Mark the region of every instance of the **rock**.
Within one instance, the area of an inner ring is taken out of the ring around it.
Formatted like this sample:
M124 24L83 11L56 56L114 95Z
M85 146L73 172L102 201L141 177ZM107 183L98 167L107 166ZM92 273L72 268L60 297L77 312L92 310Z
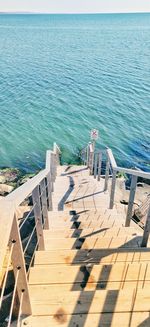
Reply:
M25 183L37 174L27 174L25 175L22 177L21 177L20 181L20 185L24 184Z
M17 182L19 179L21 174L19 170L20 169L12 168L3 168L5 169L0 169L0 183L5 184L3 183L8 183L6 184Z
M138 182L137 185L137 187L144 187L144 183Z
M0 196L4 196L8 194L13 191L14 187L6 184L0 184Z

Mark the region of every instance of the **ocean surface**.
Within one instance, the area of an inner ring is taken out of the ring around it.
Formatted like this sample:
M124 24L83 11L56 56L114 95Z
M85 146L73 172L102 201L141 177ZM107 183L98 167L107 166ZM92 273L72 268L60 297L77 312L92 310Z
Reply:
M54 141L58 143L62 149L63 155L63 162L71 163L75 161L78 150L90 141L90 130L94 128L99 129L100 137L96 145L102 148L107 146L112 148L117 161L121 165L129 167L137 167L150 171L150 14L119 14L97 15L10 15L0 14L0 167L6 166L22 168L29 172L44 167L46 149L51 148Z

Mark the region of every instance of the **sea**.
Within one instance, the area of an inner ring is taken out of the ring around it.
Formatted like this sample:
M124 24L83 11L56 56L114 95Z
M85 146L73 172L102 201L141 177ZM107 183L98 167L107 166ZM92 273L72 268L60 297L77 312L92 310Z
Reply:
M111 148L118 164L127 167L136 167L150 172L150 14L144 14L102 14L68 15L32 14L0 14L0 167L17 167L28 172L35 171L44 167L46 149L52 149L53 141L58 144L62 151L62 162L70 164L77 162L78 153L90 140L90 131L96 128L99 132L99 137L96 143L97 149Z

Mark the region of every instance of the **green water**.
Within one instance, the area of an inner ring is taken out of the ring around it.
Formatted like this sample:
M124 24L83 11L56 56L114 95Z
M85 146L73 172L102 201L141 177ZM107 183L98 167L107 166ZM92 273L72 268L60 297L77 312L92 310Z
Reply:
M150 169L150 81L150 14L124 14L120 15L0 15L0 162L0 166L15 166L30 171L43 167L45 159L45 150L52 147L55 140L63 150L63 162L73 162L79 149L89 141L89 133L92 128L97 128L101 134L97 145L103 147L108 146L112 148L118 163L129 167L136 166L145 170Z

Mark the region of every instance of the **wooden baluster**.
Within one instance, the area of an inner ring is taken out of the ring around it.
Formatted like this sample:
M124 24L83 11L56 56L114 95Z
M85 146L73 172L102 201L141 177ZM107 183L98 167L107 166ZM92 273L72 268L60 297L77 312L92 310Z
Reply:
M51 179L52 185L51 183L52 187L52 193L54 190L54 183L55 179L54 178L54 164L53 153L51 153L50 162L50 167Z
M90 168L89 157L90 159L90 150L89 145L88 143L87 150L87 168Z
M52 185L51 176L50 172L47 176L47 183L48 197L48 209L50 212L53 208L52 201Z
M110 162L108 157L107 156L106 168L105 177L105 181L104 190L105 192L108 188L109 173L110 166Z
M37 237L39 245L39 250L44 250L44 244L43 227L42 216L41 209L40 196L39 189L39 185L33 190L32 195L32 196L34 208L35 223L37 222L36 230L37 232Z
M21 302L22 292L23 292L22 310L22 314L27 315L31 315L32 313L30 300L30 296L29 294L27 277L25 264L21 239L19 231L18 224L16 217L15 215L14 217L10 237L11 242L14 242L14 245L12 255L12 261L13 269L15 277L17 276L17 273L19 273L17 285L17 290L18 296Z
M113 171L112 181L111 190L110 199L110 203L109 208L112 209L113 209L114 204L115 190L116 182L117 172L115 171Z
M99 153L98 156L98 181L100 181L101 173L102 157L102 153Z
M141 245L141 247L147 247L147 244L150 232L150 205L149 207L148 213L147 215L147 219L145 225L143 237Z
M94 159L94 177L96 180L97 172L97 168L98 156L99 155L95 154Z
M45 179L43 179L40 184L41 194L41 199L42 211L44 223L44 229L49 229L48 214L47 196L46 191L46 186Z
M132 175L131 185L130 192L129 201L127 213L126 219L125 226L126 227L130 226L130 222L132 217L132 213L134 201L135 195L136 190L137 180L138 177L134 175Z

